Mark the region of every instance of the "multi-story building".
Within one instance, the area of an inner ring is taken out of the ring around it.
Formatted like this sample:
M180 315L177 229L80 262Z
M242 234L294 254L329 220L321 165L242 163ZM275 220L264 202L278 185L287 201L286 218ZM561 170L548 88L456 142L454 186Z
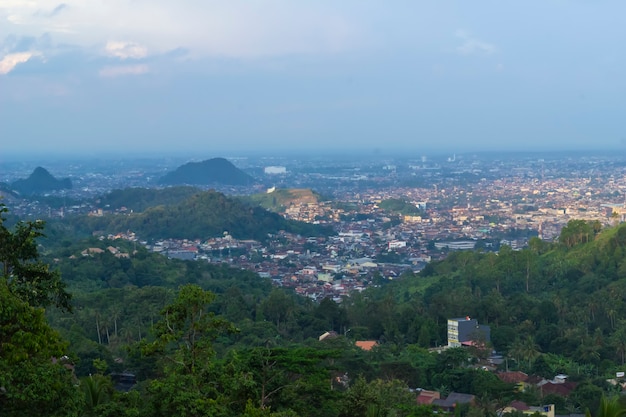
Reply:
M471 345L478 342L485 343L490 341L490 327L485 325L479 325L477 320L468 316L461 318L456 318L448 319L448 347L459 347L465 345Z

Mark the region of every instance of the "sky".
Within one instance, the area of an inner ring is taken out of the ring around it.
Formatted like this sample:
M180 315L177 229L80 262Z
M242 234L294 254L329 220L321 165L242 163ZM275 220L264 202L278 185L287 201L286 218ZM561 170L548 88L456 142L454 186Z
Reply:
M0 157L4 154L188 153L214 156L226 152L383 152L394 151L424 154L431 152L594 150L626 151L626 24L626 3L622 0L527 0L522 2L447 0L227 0L0 0Z

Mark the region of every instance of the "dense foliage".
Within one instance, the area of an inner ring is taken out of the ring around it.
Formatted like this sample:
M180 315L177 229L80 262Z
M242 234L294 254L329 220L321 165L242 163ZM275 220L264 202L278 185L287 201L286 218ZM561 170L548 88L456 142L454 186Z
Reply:
M44 414L54 416L78 416L82 406L82 398L74 388L72 373L63 364L67 346L57 333L47 323L42 306L54 304L69 311L69 297L57 273L49 271L48 266L40 262L35 240L42 235L43 224L39 222L18 222L13 231L6 227L4 215L7 210L0 204L0 411L6 416L38 416Z
M176 186L162 189L146 188L130 188L114 190L98 199L97 206L111 210L118 210L125 209L136 212L141 212L151 207L177 204L185 200L198 193L199 189L188 186Z
M604 230L594 223L573 221L564 229L558 242L548 243L533 238L528 248L517 252L505 246L498 253L452 252L446 260L429 264L420 274L409 274L345 298L340 304L328 298L315 303L277 287L249 272L199 262L172 260L119 241L83 240L47 241L44 260L62 273L73 296L73 313L49 308L48 318L69 346L45 322L41 308L52 298L30 299L27 292L12 291L6 276L0 287L3 308L0 312L0 363L2 367L0 403L7 411L22 408L32 415L44 407L67 407L66 415L137 416L183 415L264 416L431 416L435 412L431 406L418 406L409 387L475 395L474 405L456 408L457 415L495 415L514 398L532 405L555 404L559 413L620 408L609 399L617 390L605 380L623 368L626 357L626 309L623 302L626 286L626 225ZM505 357L502 369L516 369L548 379L565 372L576 386L567 396L545 395L532 385L521 391L484 369L490 351L480 348L427 349L446 344L447 318L469 315L491 326L491 346ZM19 223L13 231L5 229L3 248L22 239L30 243L41 235L41 223ZM127 394L113 388L122 372L131 372L139 383ZM9 265L40 263L36 247L25 245L32 250ZM355 346L355 340L376 340L378 345L368 352ZM49 359L63 354L74 372ZM131 256L118 258L108 248L114 246ZM47 381L60 389L64 397L54 396ZM38 388L25 396L21 390L26 384ZM33 384L35 374L45 376L40 384ZM325 332L332 332L329 338L318 340ZM103 252L83 251L95 247Z
M417 207L413 204L402 199L393 198L389 198L381 201L378 205L381 209L400 214L405 215L423 215L426 213Z
M86 234L95 231L104 231L116 233L132 230L143 239L164 239L168 238L189 239L204 239L220 236L226 231L235 238L246 239L265 240L269 234L274 234L281 230L307 236L329 235L333 231L326 227L285 219L281 216L257 206L249 206L235 198L231 198L214 191L200 192L177 204L172 205L151 207L140 213L132 213L125 215L87 216L72 220L74 227Z

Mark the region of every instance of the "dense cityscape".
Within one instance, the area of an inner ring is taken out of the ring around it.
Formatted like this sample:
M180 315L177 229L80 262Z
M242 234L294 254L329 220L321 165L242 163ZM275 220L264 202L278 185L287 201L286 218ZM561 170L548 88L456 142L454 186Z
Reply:
M266 193L282 188L311 190L324 197L318 199L309 192L301 193L276 211L287 218L311 223L330 225L338 234L327 238L292 235L284 232L266 244L233 238L224 230L224 236L192 240L166 239L149 242L131 231L123 230L110 237L140 242L151 250L176 258L222 263L251 270L279 285L294 288L297 292L319 300L331 296L337 301L354 290L361 290L375 279L394 279L406 271L418 272L430 261L444 258L449 251L473 249L496 252L503 244L517 250L525 247L531 237L553 242L569 220L599 221L604 227L624 220L626 191L626 159L618 155L598 154L510 154L480 154L422 157L412 160L390 157L344 158L335 156L311 158L243 157L233 158L234 163L257 179L254 185L237 187L212 184L211 188L233 196ZM56 218L84 214L99 216L109 213L124 215L128 210L114 210L98 204L98 197L115 189L134 187L157 187L155 179L180 161L172 159L126 159L119 161L50 161L46 165L57 177L70 178L74 185L72 189L47 193L46 197L56 198L54 207L36 199L20 199L5 193L3 201L15 214L29 218ZM4 162L1 182L9 183L28 175L35 168L32 162ZM409 203L415 209L409 213L383 209L378 205L384 200L397 200Z

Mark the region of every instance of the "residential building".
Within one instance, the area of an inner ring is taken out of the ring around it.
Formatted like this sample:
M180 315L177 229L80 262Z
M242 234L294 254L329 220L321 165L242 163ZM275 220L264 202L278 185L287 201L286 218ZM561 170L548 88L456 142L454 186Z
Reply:
M477 320L467 316L462 318L454 318L448 320L448 346L453 347L470 346L479 343L485 343L490 341L490 327L485 325L479 325Z

